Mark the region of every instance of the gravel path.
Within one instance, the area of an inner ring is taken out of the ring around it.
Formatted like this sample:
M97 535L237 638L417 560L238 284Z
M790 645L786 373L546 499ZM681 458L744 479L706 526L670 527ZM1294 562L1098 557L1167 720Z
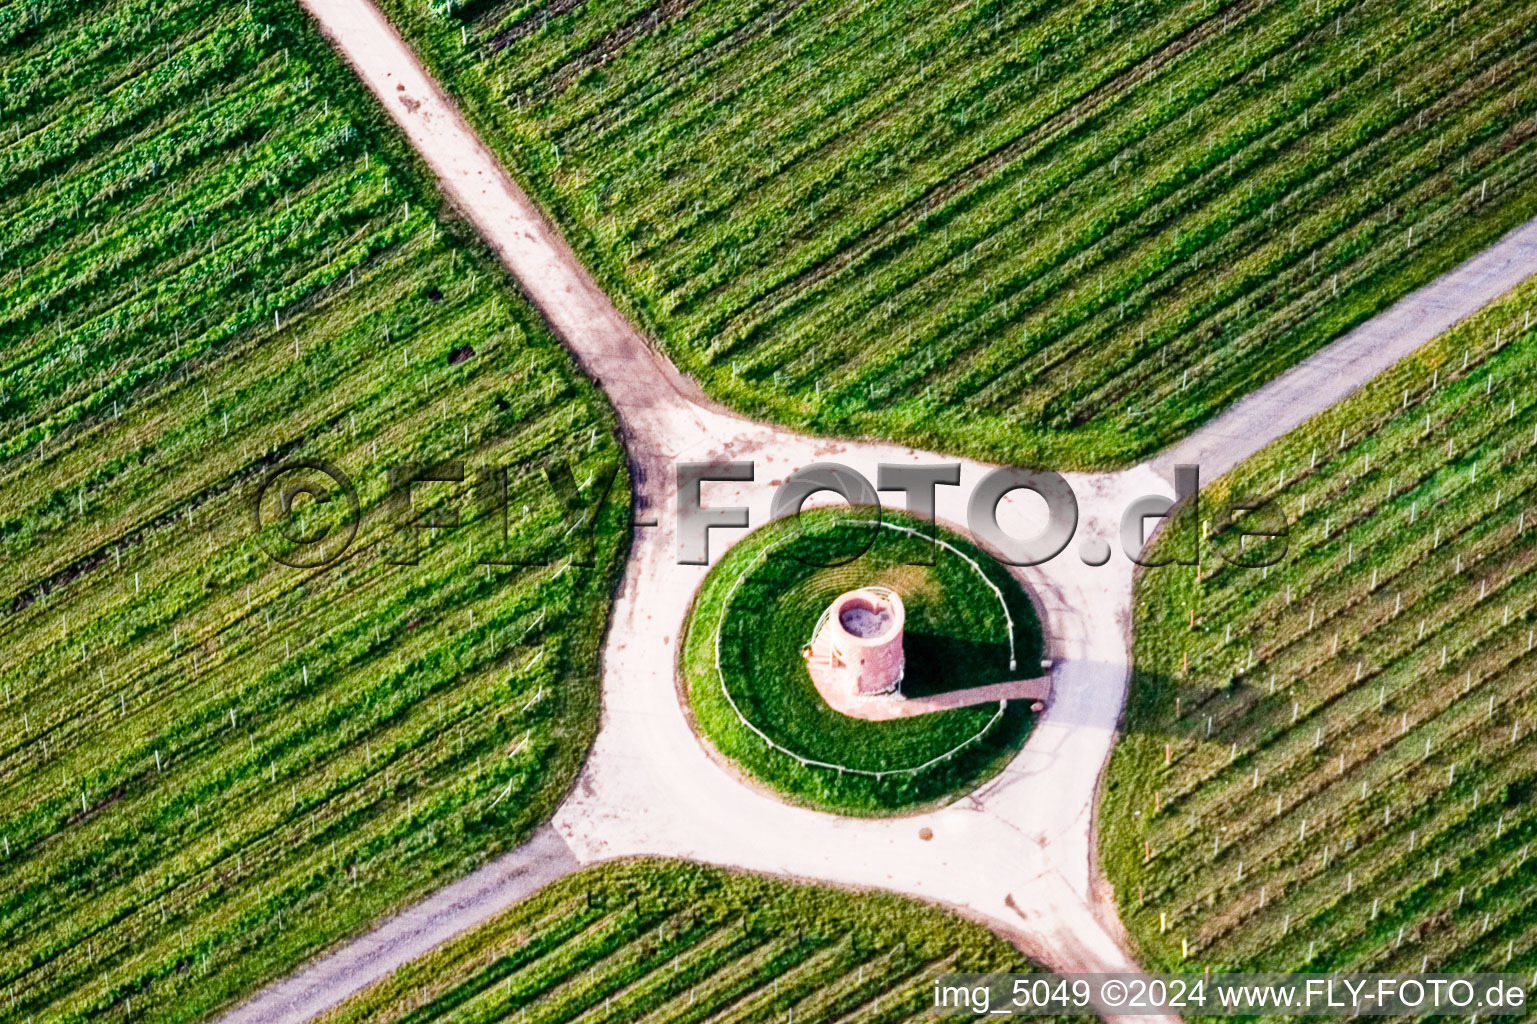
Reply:
M1391 306L1267 384L1250 393L1186 439L1170 447L1153 460L1154 467L1170 481L1175 464L1199 464L1203 480L1214 480L1270 441L1289 432L1316 413L1338 403L1356 389L1462 319L1524 281L1537 270L1537 223L1534 219L1510 231L1496 243Z
M705 484L705 505L749 507L753 526L764 524L774 487L789 471L816 461L838 461L875 480L877 462L929 463L958 461L898 446L819 439L739 418L710 402L628 323L479 140L369 0L302 0L327 35L381 100L441 181L444 191L473 222L617 410L635 474L637 523L634 545L605 639L602 722L593 750L568 798L535 840L257 995L223 1020L298 1024L443 939L488 918L562 871L622 855L666 855L852 886L897 890L937 901L992 925L1041 963L1063 971L1136 971L1112 904L1102 897L1092 850L1097 781L1112 747L1128 677L1132 564L1119 553L1097 568L1080 559L1078 543L1099 538L1117 549L1120 514L1136 496L1173 493L1165 477L1173 462L1199 456L1205 477L1212 478L1537 268L1531 225L1284 375L1153 463L1114 474L1069 475L1081 508L1075 543L1047 565L1017 572L1038 601L1054 663L1054 701L1009 767L978 791L941 810L895 819L853 819L792 807L743 784L706 754L684 717L675 686L676 647L691 598L707 569L677 563L672 481L675 461L756 460L755 482ZM961 487L938 489L938 516L952 523L965 522L965 497L988 467L963 459ZM1010 497L1000 517L1012 533L1030 534L1033 508ZM711 560L718 559L743 531L712 530Z
M526 843L473 873L446 886L286 978L271 985L221 1018L229 1024L272 1024L279 1021L305 1021L319 1015L369 984L489 916L482 908L509 906L581 866L558 834L547 826L538 829Z

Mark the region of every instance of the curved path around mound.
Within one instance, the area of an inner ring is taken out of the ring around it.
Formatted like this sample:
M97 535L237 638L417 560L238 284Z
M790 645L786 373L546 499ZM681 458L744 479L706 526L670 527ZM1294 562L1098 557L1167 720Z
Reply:
M656 352L612 303L483 144L369 0L301 0L333 43L385 105L460 210L473 222L617 411L635 479L637 524L634 543L603 647L602 724L588 760L553 821L526 844L269 987L220 1018L227 1023L297 1024L318 1014L409 960L579 866L633 854L670 856L850 886L897 890L944 904L998 929L1036 961L1060 971L1136 971L1112 903L1097 875L1093 846L1097 782L1113 744L1128 679L1133 565L1118 549L1119 518L1132 499L1147 494L1169 494L1173 463L1200 459L1204 477L1213 478L1537 269L1537 221L1526 226L1304 362L1150 464L1111 474L1069 474L1081 510L1076 537L1056 560L1016 573L1037 597L1053 659L1055 698L1020 752L999 776L959 802L932 812L887 819L854 819L793 807L745 784L707 755L685 718L675 683L677 645L691 599L707 567L678 564L673 510L675 462L754 460L757 478L750 484L706 483L706 506L747 506L754 526L765 523L774 486L788 473L812 462L836 460L874 480L878 462L925 464L959 461L895 445L814 438L738 417L710 401ZM964 523L966 496L989 467L962 459L962 485L938 490L938 516ZM1106 565L1091 568L1078 555L1079 543L1101 538L1116 552ZM1024 500L1003 515L1021 535L1029 533L1033 510ZM718 559L743 530L713 530L710 558Z

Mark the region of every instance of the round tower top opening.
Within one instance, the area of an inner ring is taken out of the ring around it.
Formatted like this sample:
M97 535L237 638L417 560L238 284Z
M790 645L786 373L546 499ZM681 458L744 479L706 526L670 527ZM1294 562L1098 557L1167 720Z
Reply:
M900 634L904 625L904 610L900 597L885 587L866 587L845 593L835 600L831 612L841 632L855 642L874 645Z
M839 614L839 622L847 632L856 637L867 639L877 638L892 629L894 622L894 617L888 608L871 607L869 602L861 600L854 600L845 604Z

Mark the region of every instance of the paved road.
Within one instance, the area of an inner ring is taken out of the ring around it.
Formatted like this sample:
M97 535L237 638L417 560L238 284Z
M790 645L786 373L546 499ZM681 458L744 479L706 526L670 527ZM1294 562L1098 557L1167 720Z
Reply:
M1529 229L1487 262L1454 272L1416 296L1418 316L1369 323L1313 358L1153 463L1115 474L1069 476L1081 507L1077 536L1061 557L1018 574L1038 600L1054 658L1054 701L1019 754L1000 776L963 800L937 811L898 819L851 819L789 806L744 783L705 752L684 718L675 687L676 643L704 567L678 565L672 511L674 462L753 459L755 482L706 484L705 504L747 506L754 526L765 522L774 485L793 469L818 461L840 461L873 479L879 462L931 463L956 460L897 446L819 439L741 419L710 403L629 325L475 135L369 0L301 0L438 175L446 193L472 221L617 410L637 480L637 517L657 517L656 526L639 527L604 646L603 718L593 751L553 823L567 856L542 832L531 869L529 846L510 853L481 873L494 878L504 865L525 871L507 884L488 884L470 900L440 893L423 902L432 929L413 928L410 910L255 997L223 1019L298 1024L447 936L486 919L523 896L541 874L626 855L669 855L828 882L903 891L949 905L992 924L1034 959L1060 971L1135 971L1112 905L1101 897L1092 848L1097 782L1114 740L1128 676L1132 565L1121 552L1097 568L1078 557L1079 543L1098 538L1117 548L1120 515L1138 495L1171 493L1160 470L1199 455L1209 478L1338 398L1416 345L1427 317L1440 329L1537 267ZM960 524L969 489L990 467L962 460L962 487L938 489L938 516ZM1030 533L1036 510L1010 496L1000 518L1019 535ZM743 534L739 529L711 531L712 561Z

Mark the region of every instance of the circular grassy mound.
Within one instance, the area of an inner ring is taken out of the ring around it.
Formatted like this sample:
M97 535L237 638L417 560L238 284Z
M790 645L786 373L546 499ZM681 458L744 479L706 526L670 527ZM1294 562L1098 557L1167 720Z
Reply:
M872 509L814 509L764 526L738 543L706 576L688 621L681 651L681 673L697 727L717 750L750 775L795 801L840 813L881 814L929 804L969 791L1002 766L1027 735L1034 716L1025 702L992 703L885 721L854 719L829 707L815 689L800 651L834 597L866 584L888 586L900 595L906 607L904 694L920 696L1039 674L1042 647L1040 623L1027 596L1006 569L963 538L940 527L935 548L926 539L932 524L885 509L877 526Z

